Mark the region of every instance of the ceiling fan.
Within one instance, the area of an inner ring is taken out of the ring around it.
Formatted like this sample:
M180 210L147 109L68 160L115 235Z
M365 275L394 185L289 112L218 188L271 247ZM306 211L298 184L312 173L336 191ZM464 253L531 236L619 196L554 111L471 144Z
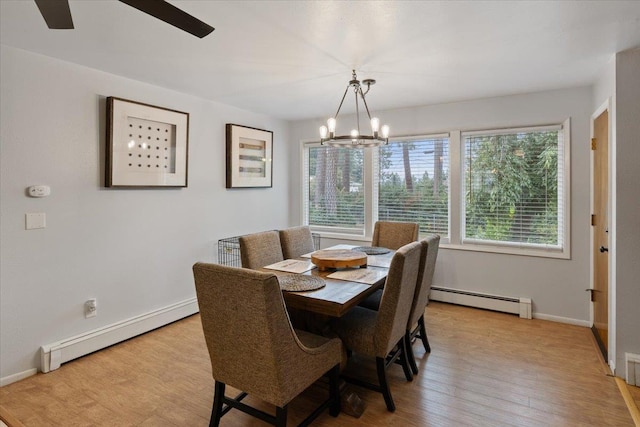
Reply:
M215 29L209 25L176 7L164 0L118 0L124 3L185 31L197 37L202 38L211 33ZM74 27L68 0L34 0L38 7L47 25L51 29L73 29Z

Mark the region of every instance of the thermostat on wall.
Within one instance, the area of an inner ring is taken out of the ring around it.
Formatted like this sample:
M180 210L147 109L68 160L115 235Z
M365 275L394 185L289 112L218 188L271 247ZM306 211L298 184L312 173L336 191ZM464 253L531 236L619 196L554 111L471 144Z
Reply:
M35 186L30 186L28 189L28 193L30 197L45 197L50 195L50 187L45 185L33 185Z

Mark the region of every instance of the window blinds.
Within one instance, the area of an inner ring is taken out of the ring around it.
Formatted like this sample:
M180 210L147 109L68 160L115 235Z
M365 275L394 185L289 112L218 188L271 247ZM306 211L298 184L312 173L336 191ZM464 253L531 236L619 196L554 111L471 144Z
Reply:
M362 231L364 227L364 213L363 150L340 147L316 146L309 146L308 151L308 164L304 166L309 172L307 200L308 221L310 225L320 227L330 227L337 231L347 232Z
M437 233L443 236L449 236L449 139L447 134L391 141L387 146L380 146L377 167L377 188L373 188L378 198L378 220L418 222L422 233Z
M547 127L461 133L464 143L464 210L465 214L463 242L485 242L520 246L543 247L560 250L563 246L563 220L564 144L562 126L545 126Z

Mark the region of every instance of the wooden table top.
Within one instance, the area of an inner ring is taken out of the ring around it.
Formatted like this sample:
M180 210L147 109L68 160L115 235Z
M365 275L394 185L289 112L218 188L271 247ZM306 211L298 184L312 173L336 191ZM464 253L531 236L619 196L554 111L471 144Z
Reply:
M356 306L368 296L384 285L386 275L373 285L363 283L340 280L326 277L334 271L321 271L317 268L301 274L323 277L327 286L316 290L301 292L283 292L286 304L291 307L334 317L341 317L352 308ZM388 272L388 264L394 253L393 251L388 254L375 256L377 266L368 264L368 268ZM265 269L261 269L278 275L292 273ZM344 249L345 244L338 247Z

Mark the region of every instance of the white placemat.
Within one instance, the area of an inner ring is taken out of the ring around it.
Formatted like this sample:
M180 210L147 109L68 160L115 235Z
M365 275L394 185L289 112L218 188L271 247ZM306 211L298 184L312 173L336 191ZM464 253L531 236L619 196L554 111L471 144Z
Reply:
M361 269L350 269L340 270L328 275L327 277L340 280L356 282L368 284L373 284L384 278L388 272L384 271L371 269Z
M265 266L264 268L268 269L288 272L293 273L303 273L313 269L317 267L310 261L304 260L287 259L270 265Z
M367 265L370 266L389 268L391 263L391 258L388 258L390 257L384 255L380 256L373 255L369 255L367 258Z

